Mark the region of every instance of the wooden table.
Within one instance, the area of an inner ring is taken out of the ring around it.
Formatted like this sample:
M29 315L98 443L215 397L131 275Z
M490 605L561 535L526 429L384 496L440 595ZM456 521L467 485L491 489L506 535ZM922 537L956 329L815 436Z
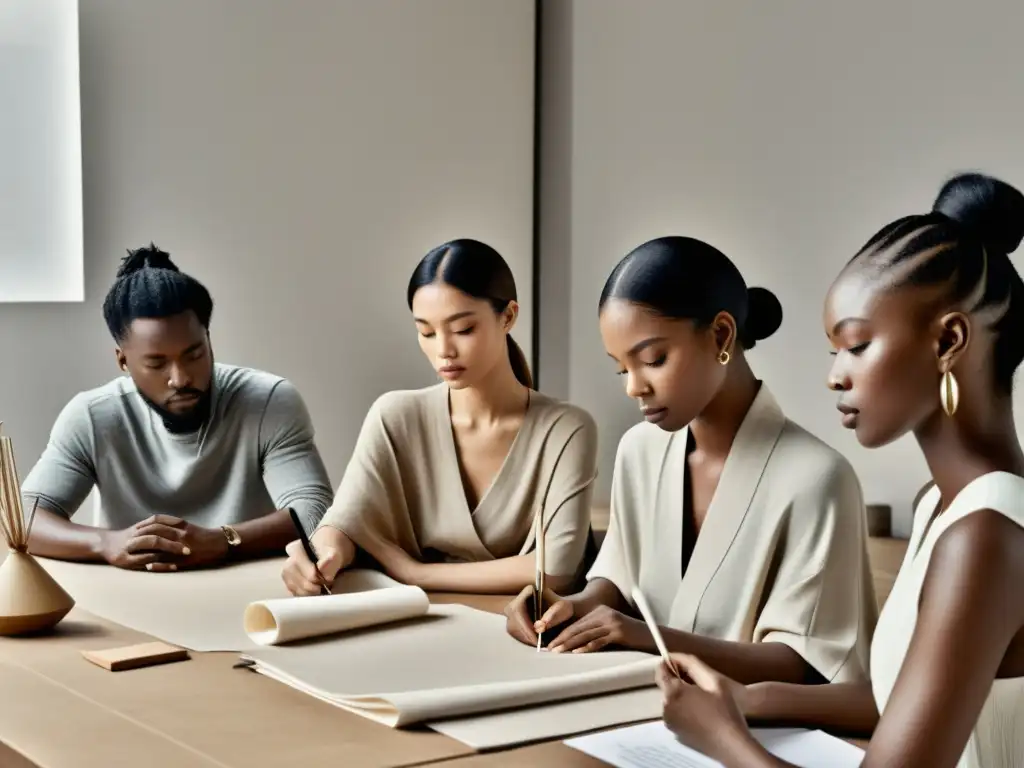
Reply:
M470 747L428 729L396 730L374 723L247 670L233 668L237 653L193 653L190 661L113 674L85 661L80 651L142 642L151 638L75 608L50 636L0 639L0 739L6 750L22 756L21 763L45 768L133 766L156 768L287 768L338 764L384 768L424 764L474 753ZM434 603L458 602L485 610L500 610L507 600L501 597L431 595Z
M604 764L556 741L476 756L468 746L429 730L394 730L330 705L247 670L232 668L239 654L225 653L194 654L188 662L112 674L83 660L81 650L126 645L151 638L76 609L48 636L20 639L0 638L0 764L4 768L109 768L144 765L148 768L288 768L337 764L354 767L391 768L447 762L454 768L486 768L493 766L596 768ZM887 539L871 541L871 557L880 603L888 595L907 542ZM431 595L432 602L464 604L498 613L508 600L500 596Z

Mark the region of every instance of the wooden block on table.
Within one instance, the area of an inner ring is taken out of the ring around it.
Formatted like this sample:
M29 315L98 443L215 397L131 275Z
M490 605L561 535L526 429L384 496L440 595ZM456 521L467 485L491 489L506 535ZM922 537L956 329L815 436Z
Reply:
M119 671L179 661L187 660L189 655L187 650L161 642L155 641L129 646L92 651L82 651L83 658L109 671Z

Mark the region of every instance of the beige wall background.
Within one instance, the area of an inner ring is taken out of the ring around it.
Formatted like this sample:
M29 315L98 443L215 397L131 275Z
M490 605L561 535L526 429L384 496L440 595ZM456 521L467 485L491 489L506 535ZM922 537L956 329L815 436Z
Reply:
M329 2L262 0L87 0L80 8L86 301L80 305L0 305L0 415L15 443L22 476L39 455L57 412L73 394L118 375L100 306L124 250L153 240L211 289L216 303L211 332L218 360L264 368L293 378L306 397L334 483L338 482L368 405L384 389L428 384L435 379L417 346L405 303L405 284L418 259L432 246L458 235L486 239L507 257L523 294L524 310L516 336L529 357L533 158L534 2L527 0L481 3L474 0L333 0Z
M873 231L899 214L927 209L940 182L952 171L980 167L1024 186L1024 120L1016 39L1024 8L1008 0L971 6L945 0L843 5L790 0L720 4L695 0L543 0L542 9L540 280L538 297L530 297L533 159L534 2L466 0L287 2L276 0L88 0L80 12L87 299L82 305L0 305L0 407L24 474L43 448L53 417L72 394L117 375L99 307L124 249L154 240L210 286L217 303L212 332L218 358L288 374L304 392L318 426L320 444L336 483L368 404L384 389L431 383L403 304L406 279L417 260L431 246L454 236L475 236L493 243L513 266L525 307L515 337L530 356L532 300L540 302L540 386L589 408L601 426L600 500L607 498L616 441L638 419L601 347L596 320L596 297L614 262L642 240L669 232L706 238L733 257L749 281L775 290L786 310L782 330L752 353L752 362L790 416L851 457L871 501L894 505L898 531L907 531L910 500L928 474L911 439L868 453L839 424L824 382L830 360L820 321L821 299L839 268Z
M749 284L769 287L780 297L786 317L779 333L753 350L752 363L791 417L845 453L859 472L869 501L893 504L897 530L907 531L911 500L928 473L911 438L870 453L839 425L832 395L824 386L830 359L821 320L822 299L836 273L873 232L897 216L928 209L940 183L953 171L979 167L1024 186L1024 105L1020 98L1019 30L1024 22L1024 5L1011 2L969 4L930 0L895 3L878 0L842 4L788 0L717 3L694 0L550 0L544 10L543 85L570 93L570 108L543 117L542 143L572 161L545 167L541 271L542 382L552 382L594 415L601 428L601 496L607 496L617 438L638 419L637 407L626 398L600 343L595 307L604 279L620 257L647 238L672 233L694 235L715 244L738 264ZM568 329L568 344L547 332Z

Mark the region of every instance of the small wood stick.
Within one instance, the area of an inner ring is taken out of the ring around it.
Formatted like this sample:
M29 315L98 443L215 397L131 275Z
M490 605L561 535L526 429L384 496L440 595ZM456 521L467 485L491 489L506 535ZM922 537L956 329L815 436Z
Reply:
M2 498L0 498L0 529L8 546L8 548L13 550L15 545L14 541L13 534L8 525L8 516L6 504L4 503Z
M24 543L27 548L30 533L38 505L39 501L38 497L34 497L32 507L25 530L25 536Z
M9 437L0 435L0 498L0 509L2 513L4 534L10 549L23 552L27 545L27 534L21 501L18 477L12 442Z
M543 526L543 513L541 509L538 514L536 541L537 571L535 589L536 613L537 621L542 617L544 608L543 602L545 573L545 534ZM538 653L541 648L543 632L538 632L537 647Z
M3 532L9 548L15 549L17 545L17 531L15 527L15 509L11 503L9 473L8 450L8 439L0 434L0 512L2 512L2 522Z
M24 521L21 516L22 511L20 501L17 473L13 451L13 446L9 437L0 437L0 446L2 446L2 457L3 481L7 523L12 537L12 542L10 542L14 549L20 549L23 544L23 535Z

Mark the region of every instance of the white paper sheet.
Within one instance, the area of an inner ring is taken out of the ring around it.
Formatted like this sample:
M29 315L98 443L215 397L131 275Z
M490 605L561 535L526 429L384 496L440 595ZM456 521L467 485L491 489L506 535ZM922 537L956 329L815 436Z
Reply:
M618 768L723 768L721 764L680 743L662 722L657 721L567 740L565 744ZM858 768L864 756L863 750L820 731L797 729L753 729L754 736L775 756L801 768Z

